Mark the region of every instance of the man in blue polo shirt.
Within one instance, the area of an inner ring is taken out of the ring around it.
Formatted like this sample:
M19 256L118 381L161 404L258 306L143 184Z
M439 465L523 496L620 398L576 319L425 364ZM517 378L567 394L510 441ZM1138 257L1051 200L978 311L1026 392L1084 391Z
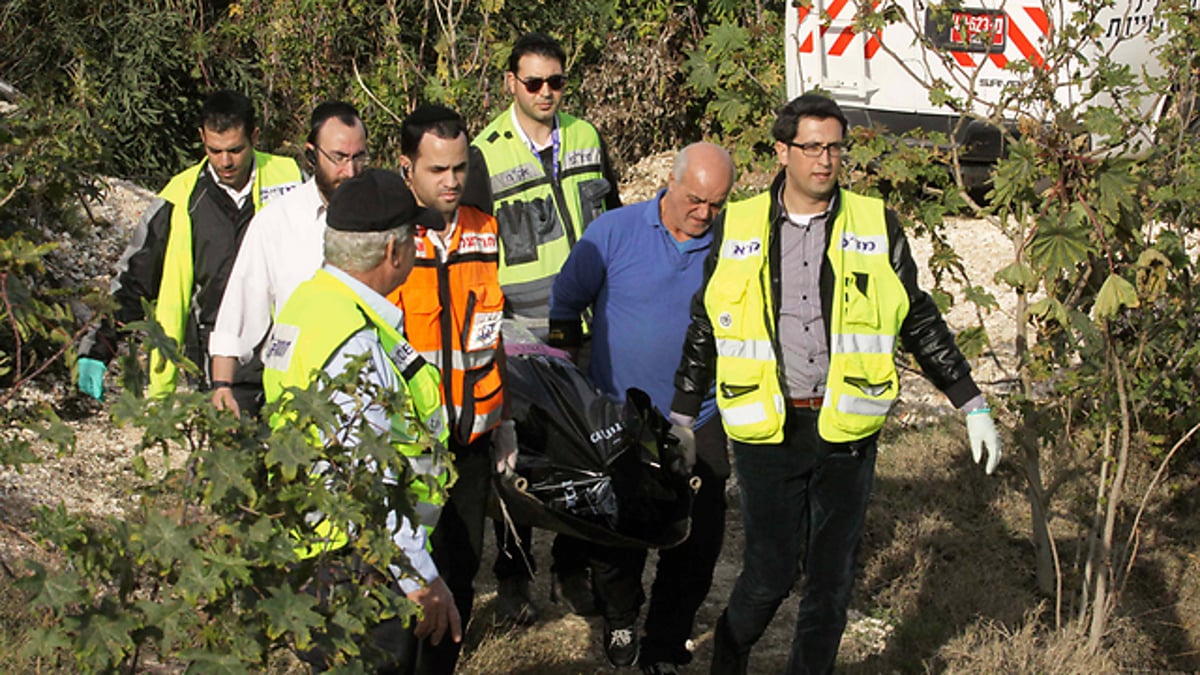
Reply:
M674 390L674 377L690 318L690 302L703 281L703 268L712 237L710 227L732 187L735 169L728 153L717 145L696 142L677 154L667 188L652 199L606 212L591 223L571 252L553 285L550 309L550 343L576 354L583 338L581 315L590 308L593 316L591 356L587 371L595 386L621 398L631 386L647 392L658 410L668 415ZM605 653L614 666L631 665L639 659L644 673L672 673L692 659L686 647L696 613L708 592L723 539L725 510L724 486L730 472L724 433L711 392L695 422L693 472L703 480L694 503L691 535L682 545L661 551L640 647L634 625L644 597L640 582L647 552L643 550L591 547L592 578L605 620Z

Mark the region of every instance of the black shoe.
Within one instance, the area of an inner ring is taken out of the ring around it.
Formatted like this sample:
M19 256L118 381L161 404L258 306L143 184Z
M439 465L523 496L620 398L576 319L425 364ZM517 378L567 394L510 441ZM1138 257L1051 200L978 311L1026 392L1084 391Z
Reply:
M662 662L644 663L640 665L641 672L645 675L678 675L680 672L679 665L671 662Z
M497 617L504 622L519 626L529 626L535 624L539 617L539 611L532 601L529 586L530 580L524 577L500 579L498 586L497 600L495 604Z
M562 575L556 573L552 573L550 596L552 602L565 601L572 612L581 616L594 616L598 614L595 596L587 569Z
M608 661L614 667L632 666L637 662L639 651L639 639L634 625L613 628L605 621L604 645L605 653Z

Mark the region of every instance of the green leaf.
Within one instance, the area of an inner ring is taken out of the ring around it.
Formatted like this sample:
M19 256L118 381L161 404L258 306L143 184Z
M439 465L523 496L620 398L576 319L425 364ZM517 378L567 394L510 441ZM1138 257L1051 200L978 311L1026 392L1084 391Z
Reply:
M977 358L985 353L990 341L986 331L982 326L975 326L959 331L955 336L955 340L961 352L968 358Z
M944 314L953 306L953 297L949 294L937 288L932 288L928 292L933 299L940 312Z
M999 304L994 295L985 288L981 286L973 286L966 287L964 292L967 300L982 308L998 308Z
M81 617L78 623L75 649L78 656L93 664L109 664L114 665L121 662L136 647L131 635L142 625L137 614L129 611L122 611L108 603L102 603L101 611L90 612Z
M131 536L131 543L140 554L136 557L141 565L151 560L156 561L166 569L177 561L186 559L195 554L191 539L201 530L197 525L184 526L160 512L150 511L146 516L146 520L140 528L136 528Z
M1039 280L1033 268L1024 262L1017 261L1009 264L995 273L994 280L1003 282L1015 289L1021 289L1028 293L1036 290L1039 284Z
M1133 210L1138 189L1137 180L1130 174L1127 166L1122 162L1110 169L1102 172L1097 178L1098 204L1097 212L1108 222L1115 222L1120 218L1120 209Z
M746 48L748 44L749 34L746 29L734 23L725 22L712 30L708 37L704 41L706 48L711 59L719 61L729 54Z
M1073 210L1059 222L1048 218L1040 219L1036 233L1028 247L1028 256L1031 262L1044 269L1051 275L1056 275L1059 271L1072 269L1078 264L1085 261L1094 248L1088 235L1090 230L1080 225L1081 217L1077 211Z
M1036 318L1045 321L1053 321L1064 327L1070 326L1070 319L1066 310L1062 303L1057 298L1045 298L1030 305L1027 311L1030 317Z
M317 604L315 597L304 593L298 593L285 585L270 590L270 597L259 603L258 608L266 617L268 622L267 635L272 639L276 639L285 634L295 635L296 648L303 650L308 648L312 645L311 629L322 626L324 621L321 615L315 611Z
M292 427L286 427L273 431L270 438L270 448L265 457L266 466L273 470L279 470L285 480L291 481L295 480L299 470L312 464L319 457L319 450L313 447L311 433L299 430Z
M34 574L17 579L18 586L31 595L30 606L41 607L57 610L86 601L86 596L82 583L78 575L74 570L68 569L49 575L45 568L37 562L26 561Z
M223 500L231 492L244 496L247 500L252 501L256 498L257 492L246 474L247 460L245 453L230 450L206 453L199 475L206 483L206 501L211 504Z
M1111 319L1124 307L1134 308L1140 306L1136 291L1133 285L1118 274L1112 273L1105 281L1096 297L1092 310L1092 318L1097 321Z

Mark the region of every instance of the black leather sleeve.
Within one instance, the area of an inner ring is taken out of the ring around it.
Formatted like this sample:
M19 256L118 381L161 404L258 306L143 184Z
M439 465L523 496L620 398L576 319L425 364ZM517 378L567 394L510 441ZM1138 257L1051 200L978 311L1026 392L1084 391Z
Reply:
M704 264L704 281L691 301L691 321L685 337L680 363L675 376L675 395L670 409L691 417L696 416L715 376L716 348L711 324L704 305L705 292L713 274L723 241L724 216L722 212L714 222L711 247Z
M111 292L118 305L112 320L105 319L93 327L80 341L79 355L108 363L116 353L121 327L126 323L145 318L141 303L141 299L155 300L160 286L172 212L172 203L157 198L143 215L126 250L119 262Z
M908 314L900 329L900 337L904 349L914 356L928 379L949 397L954 407L960 407L980 392L970 375L971 367L956 345L953 334L945 322L931 296L919 287L917 278L918 271L902 227L896 214L889 210L886 217L891 251L891 263L907 291L910 305Z

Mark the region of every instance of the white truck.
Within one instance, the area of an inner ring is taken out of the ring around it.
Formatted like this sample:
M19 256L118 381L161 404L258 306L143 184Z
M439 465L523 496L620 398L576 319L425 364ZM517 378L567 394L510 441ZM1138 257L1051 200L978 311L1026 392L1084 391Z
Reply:
M854 24L861 0L790 1L785 24L788 99L820 87L834 97L843 108L852 125L880 125L897 134L916 128L943 132L955 142L962 166L979 178L1003 151L1001 134L994 125L957 114L948 106L931 103L930 90L933 83L944 83L948 95L969 102L973 114L1012 124L1018 112L1041 120L1047 104L1033 97L1020 103L1020 109L996 110L1006 85L1022 83L1032 68L1051 68L1064 73L1105 52L1116 63L1129 64L1135 72L1161 73L1148 32L1157 17L1157 0L1118 0L1096 11L1090 23L1100 31L1097 39L1078 39L1075 53L1054 64L1047 61L1056 27L1067 26L1081 8L1075 0L952 0L944 3L925 0L899 0L891 4L874 0L871 7L901 19L875 31L859 32ZM1143 117L1152 120L1163 113L1164 100L1142 101ZM1063 85L1054 94L1063 104L1080 95L1076 87ZM1021 60L1028 63L1028 69L1010 67ZM1091 105L1107 103L1101 98Z

